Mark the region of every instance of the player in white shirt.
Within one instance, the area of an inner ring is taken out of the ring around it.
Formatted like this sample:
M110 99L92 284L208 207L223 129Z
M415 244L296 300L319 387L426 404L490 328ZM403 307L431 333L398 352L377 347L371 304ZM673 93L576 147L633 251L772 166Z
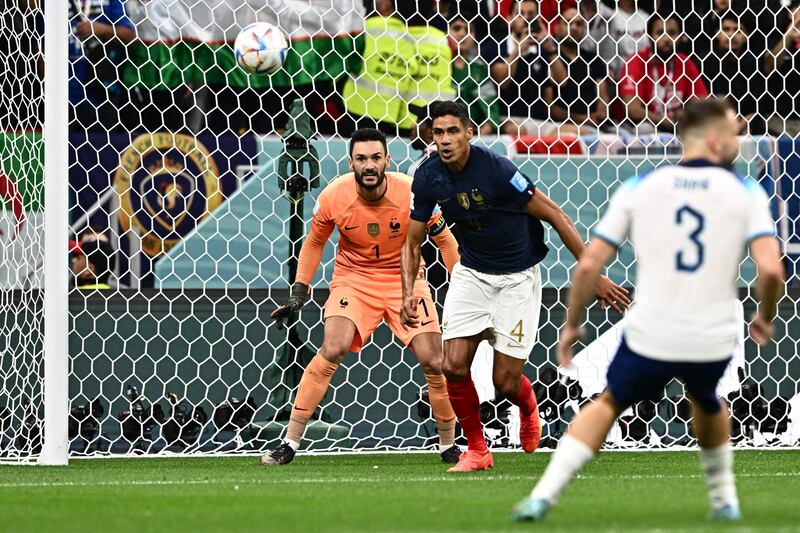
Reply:
M682 379L693 405L694 429L700 448L700 458L707 482L713 520L736 520L741 517L733 475L729 412L714 392L733 352L740 323L736 316L738 266L746 244L757 267L756 291L761 301L750 325L750 336L761 345L769 342L773 332L772 322L785 277L766 194L757 183L734 174L730 169L739 148L735 113L723 100L711 99L687 102L678 126L684 149L683 160L627 181L616 193L578 265L568 299L568 311L558 347L558 364L569 366L574 345L581 336L581 324L599 274L625 240L630 238L637 255L637 288L634 304L628 312L623 341L608 369L607 388L596 401L579 412L530 496L515 506L511 517L516 520L541 520L576 473L599 451L611 426L623 411L640 400L661 398L665 385L674 378Z

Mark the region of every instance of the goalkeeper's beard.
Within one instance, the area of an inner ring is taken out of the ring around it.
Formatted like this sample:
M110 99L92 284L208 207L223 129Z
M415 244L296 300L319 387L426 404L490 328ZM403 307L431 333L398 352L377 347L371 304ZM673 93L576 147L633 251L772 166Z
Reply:
M380 187L383 183L385 179L386 175L385 170L380 172L372 173L360 173L354 172L356 180L359 186L367 190L374 190ZM377 176L377 181L373 184L364 184L364 175L369 176Z

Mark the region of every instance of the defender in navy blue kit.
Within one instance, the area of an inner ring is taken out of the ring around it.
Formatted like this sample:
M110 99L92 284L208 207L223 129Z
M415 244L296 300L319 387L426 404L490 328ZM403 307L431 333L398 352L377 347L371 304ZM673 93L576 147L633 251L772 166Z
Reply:
M548 252L544 239L543 221L551 225L577 260L585 247L573 223L565 213L533 184L509 159L470 144L473 128L463 107L455 102L436 102L430 106L433 135L438 151L417 168L412 186L411 220L402 258L404 300L401 318L408 327L416 327L418 323L413 287L427 221L437 204L459 230L461 262L454 267L445 303L442 324L445 357L444 366L451 403L468 439L469 447L452 471L484 470L492 466L492 458L486 445L480 420L478 396L470 377L470 368L478 345L484 338L494 346L493 382L496 388L520 408L521 420L520 441L525 452L533 452L538 445L540 431L537 405L528 378L522 375L522 368L531 351L537 335L541 296L541 278L538 265ZM626 291L604 277L598 285L598 299L621 312L629 303Z
M417 168L412 186L413 199L411 219L419 220L439 205L448 218L456 223L461 234L461 265L482 272L510 273L523 271L536 265L547 255L548 249L544 241L544 229L540 220L529 215L526 206L537 191L529 179L523 175L510 160L483 147L471 146L469 160L457 178L451 174L440 157L430 157Z

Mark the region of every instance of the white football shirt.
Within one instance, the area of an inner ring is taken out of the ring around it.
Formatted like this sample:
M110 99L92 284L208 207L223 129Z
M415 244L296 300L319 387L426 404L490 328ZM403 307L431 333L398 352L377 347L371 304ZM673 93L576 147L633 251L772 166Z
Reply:
M737 315L737 299L736 281L745 246L754 238L776 234L766 193L756 181L738 176L729 170L702 160L695 160L676 165L665 166L628 180L614 193L604 216L592 233L617 247L629 237L636 253L637 285L634 303L628 312L624 338L633 351L649 358L674 361L718 361L732 356L741 322Z
M599 13L607 22L605 27L595 28L592 36L598 43L598 52L602 59L608 63L611 71L612 78L618 79L621 70L628 58L642 48L649 44L649 38L646 33L648 16L646 12L638 9L631 14L618 9L611 9L598 2Z

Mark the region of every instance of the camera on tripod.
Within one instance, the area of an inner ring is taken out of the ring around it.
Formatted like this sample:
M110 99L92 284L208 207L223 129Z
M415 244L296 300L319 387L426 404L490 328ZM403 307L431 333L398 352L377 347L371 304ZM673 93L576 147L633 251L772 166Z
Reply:
M121 422L122 432L125 439L138 445L144 443L141 441L154 441L152 433L154 428L164 422L165 417L162 407L158 404L150 404L148 399L144 395L140 395L136 387L131 384L127 390L130 406L128 410L119 411L117 418Z
M77 443L79 453L85 453L100 433L100 423L99 419L104 415L105 411L99 397L88 404L79 404L71 406L68 423L68 432L69 440L73 443Z
M169 393L166 398L171 406L172 413L169 418L163 426L162 430L162 434L167 443L172 447L176 447L183 449L195 443L201 434L204 427L208 420L208 415L202 406L193 406L187 400L180 401L177 395L173 393Z
M232 397L219 403L216 407L213 414L213 422L218 431L230 431L237 432L248 426L252 421L258 408L254 399L250 397L245 401L235 397Z

